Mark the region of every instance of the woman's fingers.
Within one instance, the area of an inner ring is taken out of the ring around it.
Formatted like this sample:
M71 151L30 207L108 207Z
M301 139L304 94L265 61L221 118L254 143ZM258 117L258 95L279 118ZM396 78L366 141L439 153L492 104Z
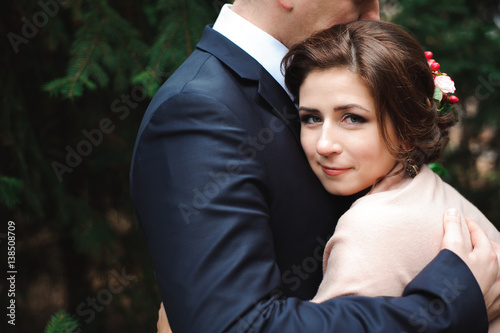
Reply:
M442 249L446 248L454 252L462 258L464 254L464 235L462 235L462 227L459 212L454 208L449 208L445 213L443 219L444 233L444 237L442 243Z
M483 229L476 223L467 217L466 216L465 220L470 233L473 250L477 248L486 251L492 251L492 246L490 241L487 235Z
M450 208L445 213L443 218L444 232L442 247L451 250L461 258L467 265L476 279L487 302L490 301L490 304L500 296L494 283L497 279L499 267L498 257L486 234L476 223L469 219L466 219L467 223L467 228L462 228L460 215L456 209ZM468 245L467 238L471 239L472 248Z
M490 321L500 316L500 268L499 268L494 282L492 286L486 293L484 296L488 312L488 317ZM499 265L498 260L500 257L500 244L492 241L490 243L497 257L497 262Z

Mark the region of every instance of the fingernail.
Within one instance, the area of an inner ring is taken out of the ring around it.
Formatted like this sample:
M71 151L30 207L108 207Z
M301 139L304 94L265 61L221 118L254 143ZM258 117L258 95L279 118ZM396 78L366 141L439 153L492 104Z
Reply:
M456 216L460 215L459 214L457 209L453 208L449 208L447 211L447 215Z

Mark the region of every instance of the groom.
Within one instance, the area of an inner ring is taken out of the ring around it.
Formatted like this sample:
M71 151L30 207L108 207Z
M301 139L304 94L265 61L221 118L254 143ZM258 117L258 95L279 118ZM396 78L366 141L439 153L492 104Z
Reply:
M207 27L195 51L159 90L146 112L138 133L131 171L131 192L136 214L150 251L165 308L174 332L334 332L390 332L419 331L486 332L488 323L482 293L468 267L452 252L444 251L405 289L405 297L397 298L342 297L319 304L307 302L314 296L322 276L321 258L324 243L334 231L336 221L351 203L347 200L330 196L312 173L300 147L297 111L284 86L279 64L288 47L322 29L341 22L379 18L378 0L236 0L233 6L225 5L213 27ZM439 316L434 312L436 303L441 305Z

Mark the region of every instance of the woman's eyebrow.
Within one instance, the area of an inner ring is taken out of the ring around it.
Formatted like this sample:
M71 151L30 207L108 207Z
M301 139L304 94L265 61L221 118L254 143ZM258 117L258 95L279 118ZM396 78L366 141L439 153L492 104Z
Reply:
M343 111L356 108L356 109L360 109L368 113L371 112L371 111L364 107L358 104L348 104L346 105L338 106L334 108L334 111Z
M347 104L345 105L337 106L332 110L337 111L343 111L353 109L359 109L367 113L368 113L372 112L370 110L358 104ZM318 109L305 106L299 106L298 112L299 111L303 111L313 113L321 113Z
M318 109L302 106L300 106L298 110L301 111L303 111L315 113L319 113L319 110Z

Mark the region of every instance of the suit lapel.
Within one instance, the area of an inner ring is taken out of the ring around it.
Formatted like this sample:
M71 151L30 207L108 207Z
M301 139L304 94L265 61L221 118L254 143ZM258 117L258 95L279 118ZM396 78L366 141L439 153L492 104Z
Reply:
M262 66L253 58L221 34L211 28L211 26L207 26L197 47L202 50L210 53L217 58L243 79L255 81L258 86L258 94L271 106L270 111L277 117L284 122L291 131L296 140L300 144L300 140L299 136L300 126L297 109L286 92Z
M261 67L261 72L259 82L258 92L272 107L272 112L287 125L292 132L300 147L300 125L297 108L283 88L281 86L265 69Z

